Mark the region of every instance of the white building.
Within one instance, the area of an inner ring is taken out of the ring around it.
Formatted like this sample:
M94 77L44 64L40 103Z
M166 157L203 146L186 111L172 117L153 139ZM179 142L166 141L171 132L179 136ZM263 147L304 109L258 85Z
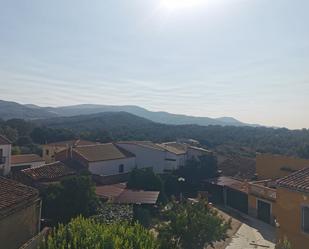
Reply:
M184 166L187 160L193 158L197 159L201 156L210 153L210 152L202 148L195 147L187 144L174 142L160 144L156 144L152 142L148 141L128 141L124 142L118 142L117 145L122 148L136 155L136 164L137 168L145 168L149 167L153 168L154 172L159 173L163 173L167 171L175 170L182 166Z
M63 161L67 158L70 158L76 160L86 168L93 174L103 176L109 176L123 174L127 173L133 170L136 166L136 162L135 155L123 149L112 143L105 144L100 144L79 146L63 151L56 155L56 158Z
M7 139L4 137L0 135L0 175L7 175L10 173L11 155L11 142Z

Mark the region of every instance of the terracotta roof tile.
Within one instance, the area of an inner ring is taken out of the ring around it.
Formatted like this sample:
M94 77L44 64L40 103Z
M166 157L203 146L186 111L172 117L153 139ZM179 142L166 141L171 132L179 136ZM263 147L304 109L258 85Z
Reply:
M309 167L306 167L306 168L299 170L287 176L276 181L276 184L279 186L283 187L297 190L307 192L309 192Z
M38 162L45 161L41 157L35 154L24 154L20 155L12 155L11 158L11 164L16 164L27 163Z
M125 158L134 157L134 154L131 153L119 147L112 143L108 143L106 144L100 144L85 146L81 146L74 148L74 151L81 155L84 158L89 162L102 161L121 159Z
M2 177L0 177L0 215L1 215L7 210L13 208L17 205L21 204L25 202L25 203L31 199L39 197L38 196L38 191L35 189L31 187L27 186L15 181Z
M61 177L67 176L76 174L75 173L75 171L66 166L64 163L60 162L56 162L48 164L47 164L34 168L25 169L21 171L21 174L24 174L29 177L33 180L38 181L51 181Z

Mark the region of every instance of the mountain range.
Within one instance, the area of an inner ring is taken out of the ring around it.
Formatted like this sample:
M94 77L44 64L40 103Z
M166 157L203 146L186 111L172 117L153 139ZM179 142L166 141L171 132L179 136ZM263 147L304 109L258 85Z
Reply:
M211 125L232 126L259 126L254 124L247 124L231 117L212 118L206 117L198 117L178 114L174 114L162 111L158 112L154 112L138 106L128 105L121 106L111 105L102 105L86 104L58 107L43 107L31 104L24 105L19 103L0 100L0 119L6 120L16 118L29 120L62 117L69 117L81 115L86 115L110 112L125 112L159 123L174 125L182 125L193 124L205 126Z

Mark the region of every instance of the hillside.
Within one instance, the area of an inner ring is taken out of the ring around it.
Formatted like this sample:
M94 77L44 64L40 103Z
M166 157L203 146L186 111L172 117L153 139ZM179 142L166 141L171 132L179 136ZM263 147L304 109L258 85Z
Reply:
M42 107L32 104L22 105L14 102L0 101L0 114L2 119L6 120L15 118L30 119L39 119L53 117L69 117L79 115L84 115L95 114L105 112L125 112L133 114L140 117L145 118L158 123L176 125L183 125L192 124L204 126L210 125L233 126L257 126L254 125L243 123L231 117L212 118L206 117L197 117L185 115L168 113L169 112L154 112L138 106L133 106L127 105L123 106L103 105L97 105L87 104L71 106L57 107Z
M0 118L4 120L13 119L13 118L24 119L36 119L43 118L56 117L57 115L50 112L48 112L43 109L39 108L35 108L24 105L19 104L15 102L12 102L0 100Z

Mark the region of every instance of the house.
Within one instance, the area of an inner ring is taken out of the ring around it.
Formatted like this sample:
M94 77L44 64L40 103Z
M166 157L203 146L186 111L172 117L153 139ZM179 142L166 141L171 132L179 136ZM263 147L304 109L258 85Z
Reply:
M38 188L43 188L49 185L50 184L58 183L59 182L67 177L75 175L76 173L75 171L63 163L58 161L49 164L45 164L34 168L30 168L24 169L18 172L14 175L16 180L17 180L27 185L29 185Z
M173 170L185 165L186 160L194 158L198 159L201 156L210 153L210 152L204 149L192 146L187 144L175 142L164 143L160 144L149 141L126 141L122 142L117 142L117 145L122 148L133 153L136 157L136 164L137 168L145 168L149 167L153 168L155 173L162 173Z
M131 171L135 168L136 164L136 159L134 154L112 143L108 143L102 144L87 145L70 148L62 151L56 154L55 158L58 160L63 162L69 159L75 161L76 161L80 164L92 174L100 176L112 176L116 175L125 174Z
M42 157L39 156L35 154L24 154L20 155L12 155L11 158L11 169L12 173L15 173L17 171L28 168L34 168L45 164L45 162Z
M0 135L0 177L1 175L3 176L7 175L10 173L11 155L11 143L8 139L3 136Z
M16 249L33 237L38 234L40 230L41 200L40 200L38 191L33 188L3 177L0 177L0 190L1 188L0 197L0 247L4 249Z
M147 205L154 205L157 203L160 192L158 191L152 191L134 190L128 189L126 188L126 184L121 183L119 184L107 185L101 186L97 186L96 189L96 193L99 198L104 200L107 201L118 204L126 204Z
M256 158L256 173L258 180L278 179L279 178L287 176L296 171L304 168L305 167L309 167L309 160L305 159L287 156L281 155L263 154L259 154Z
M292 245L292 248L301 249L307 249L309 242L309 167L306 167L287 176L280 179L276 181L277 187L276 214L277 230L277 239L282 239L285 235Z
M91 145L96 144L96 143L89 141L77 139L73 140L71 140L58 142L45 144L41 147L43 147L43 158L46 163L50 163L55 161L55 154L63 150L65 150L71 147L81 146L86 145Z

